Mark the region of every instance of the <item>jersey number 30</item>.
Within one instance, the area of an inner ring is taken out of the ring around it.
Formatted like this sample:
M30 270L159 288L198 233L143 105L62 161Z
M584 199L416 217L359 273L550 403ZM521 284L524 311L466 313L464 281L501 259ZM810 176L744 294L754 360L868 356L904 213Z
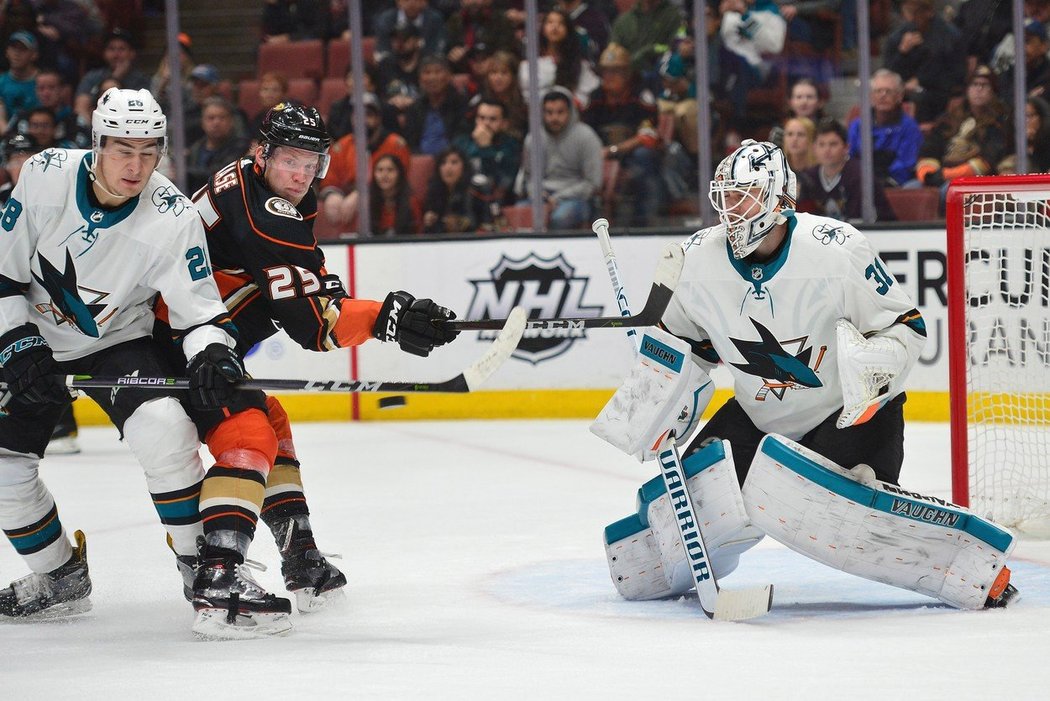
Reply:
M893 284L894 280L893 276L886 271L877 257L865 270L865 279L873 279L877 283L876 292L881 295L885 295Z

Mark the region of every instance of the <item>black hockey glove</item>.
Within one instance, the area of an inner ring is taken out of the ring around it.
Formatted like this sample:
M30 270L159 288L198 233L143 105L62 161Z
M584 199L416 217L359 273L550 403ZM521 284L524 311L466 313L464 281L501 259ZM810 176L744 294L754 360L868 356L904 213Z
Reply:
M402 350L418 356L425 357L436 347L454 340L459 332L439 323L456 318L455 313L427 299L416 299L410 294L404 291L390 292L383 304L372 331L374 337L386 342L396 341Z
M188 372L190 383L189 399L192 406L199 409L214 409L228 403L231 399L236 385L245 379L245 371L242 363L235 350L221 343L212 343L194 357L188 365Z
M12 396L12 402L28 405L44 403L51 404L64 404L71 400L70 394L59 375L59 370L51 349L35 324L25 323L0 336L0 364L2 368L2 377Z
M944 184L945 180L943 169L939 168L926 174L923 179L924 184L929 187L939 187Z
M339 277L334 274L328 274L321 277L321 283L323 291L323 295L334 299L347 298L348 296Z

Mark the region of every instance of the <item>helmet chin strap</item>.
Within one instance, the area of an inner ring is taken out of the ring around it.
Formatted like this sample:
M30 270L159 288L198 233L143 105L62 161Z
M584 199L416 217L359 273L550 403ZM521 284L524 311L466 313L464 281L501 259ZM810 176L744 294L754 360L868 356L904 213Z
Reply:
M89 177L93 184L97 185L101 190L110 196L117 199L127 199L126 196L115 193L108 189L98 177L95 171L97 164L93 162L89 172Z

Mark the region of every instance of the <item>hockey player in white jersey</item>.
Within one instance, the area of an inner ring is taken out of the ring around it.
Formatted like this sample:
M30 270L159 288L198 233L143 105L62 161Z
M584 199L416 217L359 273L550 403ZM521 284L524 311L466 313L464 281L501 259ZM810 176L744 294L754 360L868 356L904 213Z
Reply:
M1014 541L1008 532L952 504L902 490L897 484L904 453L904 382L927 338L923 319L860 230L834 219L794 212L796 181L782 151L771 143L748 141L718 165L709 195L721 221L686 240L683 273L659 328L651 330L639 358L677 351L694 360L676 374L687 379L664 395L661 419L624 398L660 395L645 383L668 386L667 373L634 372L596 423L595 432L608 439L622 429L643 433L635 444L651 446L670 427L683 445L714 391L708 374L720 361L732 375L734 396L714 414L685 448L684 468L706 529L716 577L733 570L741 553L767 534L801 553L844 571L928 594L960 608L1004 605L1015 593L1005 563ZM606 542L614 581L625 598L642 599L681 593L692 584L676 570L684 564L660 484L654 480L639 492L639 513L606 529ZM718 478L735 470L736 480Z
M60 375L75 374L164 376L168 370L152 341L154 300L159 293L167 303L171 325L180 331L194 393L204 395L223 381L244 378L227 312L211 274L203 228L193 203L155 169L165 150L166 118L148 90L107 90L93 114L93 148L89 150L48 149L28 161L0 219L0 375L10 390L5 415L0 418L0 526L33 573L0 591L0 616L58 615L86 609L91 588L83 533L77 532L72 546L61 524L55 502L38 475L38 465L56 421L71 399ZM164 392L126 387L87 392L110 416L143 467L152 497L178 556L194 559L201 527L198 506L203 467L197 453L197 432L178 401ZM246 605L274 600L237 568L233 586Z

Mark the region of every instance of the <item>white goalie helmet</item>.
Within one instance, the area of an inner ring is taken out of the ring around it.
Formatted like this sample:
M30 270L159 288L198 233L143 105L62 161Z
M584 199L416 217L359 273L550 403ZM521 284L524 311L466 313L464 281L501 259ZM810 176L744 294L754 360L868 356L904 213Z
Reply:
M782 150L774 144L747 139L717 167L709 192L709 197L720 220L725 226L734 258L741 259L749 255L776 226L786 221L786 214L795 208L797 192L796 176L789 166Z
M104 137L121 137L130 139L153 138L159 139L160 152L162 156L166 148L167 124L165 115L151 93L145 89L135 90L115 88L109 88L99 99L92 116L92 143L96 164Z

